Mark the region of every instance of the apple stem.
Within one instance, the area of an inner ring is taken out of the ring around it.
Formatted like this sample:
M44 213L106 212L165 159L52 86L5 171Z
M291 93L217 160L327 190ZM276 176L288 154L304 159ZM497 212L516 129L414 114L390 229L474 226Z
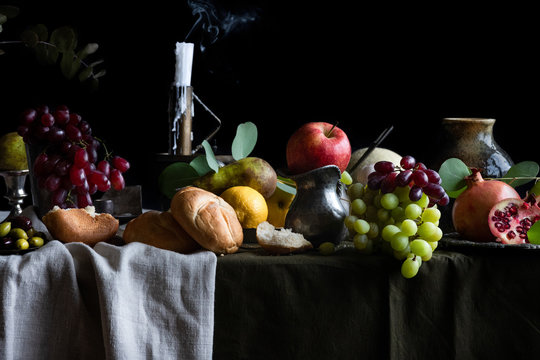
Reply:
M325 135L328 137L330 137L335 127L338 125L339 121L336 121L336 122L332 127L328 133Z

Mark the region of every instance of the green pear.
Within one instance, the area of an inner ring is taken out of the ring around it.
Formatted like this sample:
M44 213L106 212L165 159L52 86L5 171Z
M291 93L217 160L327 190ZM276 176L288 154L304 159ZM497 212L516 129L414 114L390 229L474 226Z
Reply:
M4 135L0 138L0 170L24 170L28 169L28 163L27 161L25 144L22 137L15 132L11 132Z
M220 168L217 173L211 172L201 177L194 181L193 185L219 195L228 188L235 186L248 186L260 192L265 198L269 198L274 193L277 182L277 174L271 165L263 159L255 157L247 157L231 163Z

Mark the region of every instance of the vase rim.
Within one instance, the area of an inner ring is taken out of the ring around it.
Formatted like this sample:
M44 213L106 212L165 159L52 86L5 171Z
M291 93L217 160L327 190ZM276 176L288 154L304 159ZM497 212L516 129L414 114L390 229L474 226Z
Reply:
M484 123L491 123L495 122L495 118L488 118L468 117L449 117L447 118L443 118L444 123L445 122L465 122Z

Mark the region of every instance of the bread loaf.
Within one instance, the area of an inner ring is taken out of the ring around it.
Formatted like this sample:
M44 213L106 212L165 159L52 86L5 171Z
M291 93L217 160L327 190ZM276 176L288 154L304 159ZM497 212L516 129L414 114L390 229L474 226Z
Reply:
M203 247L218 254L226 254L236 252L243 241L243 231L241 225L233 208L220 197L208 191L191 186L180 189L176 194L171 201L170 211L175 219L188 234Z
M43 216L42 220L53 238L65 242L82 242L92 246L98 242L111 239L117 232L119 225L119 221L111 215L107 213L95 213L94 208L90 207L82 209L61 209L56 206Z
M194 252L202 247L179 225L170 212L148 211L131 220L126 226L123 234L123 238L126 243L139 242L154 246L162 249L174 251L185 254Z

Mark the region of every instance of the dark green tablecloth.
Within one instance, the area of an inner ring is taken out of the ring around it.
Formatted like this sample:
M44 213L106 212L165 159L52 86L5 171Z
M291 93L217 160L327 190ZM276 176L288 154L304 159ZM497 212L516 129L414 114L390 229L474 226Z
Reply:
M329 256L323 256L315 252L290 256L268 256L260 249L219 257L217 268L215 302L214 359L489 359L527 359L540 358L540 250L490 249L460 247L437 250L431 260L422 265L419 275L409 281L400 275L400 262L386 255L361 255L353 249L346 249Z

